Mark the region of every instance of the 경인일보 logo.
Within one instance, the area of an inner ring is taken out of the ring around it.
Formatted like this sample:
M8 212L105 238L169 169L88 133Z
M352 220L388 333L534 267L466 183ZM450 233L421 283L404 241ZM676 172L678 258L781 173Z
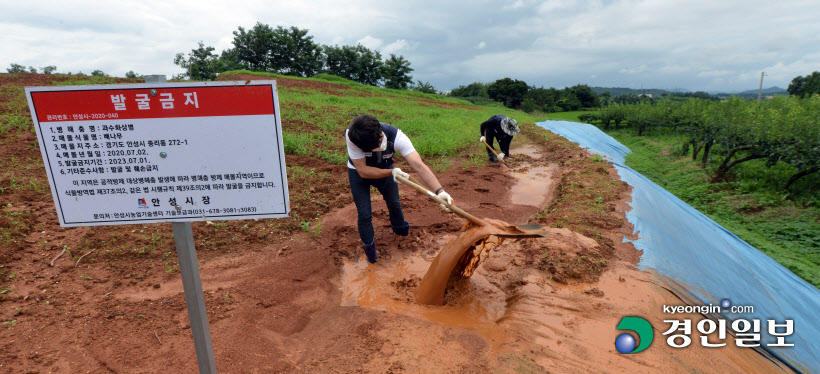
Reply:
M617 329L622 330L628 330L637 334L637 342L635 336L628 333L624 333L618 336L615 341L615 346L618 351L623 354L627 354L640 352L649 347L653 340L654 336L654 332L650 323L643 318L631 316L622 317L622 321L618 324Z

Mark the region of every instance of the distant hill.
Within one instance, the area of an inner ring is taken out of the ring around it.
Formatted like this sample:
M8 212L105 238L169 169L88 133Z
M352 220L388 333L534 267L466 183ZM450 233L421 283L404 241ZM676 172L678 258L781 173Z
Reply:
M758 89L753 89L740 92L730 93L716 93L715 96L725 96L734 95L742 97L752 97L756 98L758 95ZM788 91L782 88L774 86L773 87L767 88L762 89L761 93L765 96L768 95L788 95Z
M609 92L612 97L630 94L634 94L638 95L645 94L650 94L654 97L659 97L666 93L681 92L685 93L691 91L677 89L673 90L655 89L635 89L620 87L591 87L592 91L599 95L605 92ZM753 89L740 92L709 91L709 94L716 96L727 96L734 95L742 97L757 97L758 93L758 89ZM773 87L762 89L762 95L788 95L788 91L779 87L773 86Z
M604 92L609 92L612 97L620 96L630 94L634 94L638 95L645 94L650 94L654 97L655 96L660 96L664 93L668 93L671 91L660 89L635 89L620 87L591 87L591 90L597 94L601 94Z

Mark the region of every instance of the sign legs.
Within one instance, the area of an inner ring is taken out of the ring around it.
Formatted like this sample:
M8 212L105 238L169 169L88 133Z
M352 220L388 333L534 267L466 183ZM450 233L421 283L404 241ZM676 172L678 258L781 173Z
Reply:
M215 362L203 292L193 236L191 222L172 222L173 231L183 283L184 291L197 358L198 365L200 374L216 374Z

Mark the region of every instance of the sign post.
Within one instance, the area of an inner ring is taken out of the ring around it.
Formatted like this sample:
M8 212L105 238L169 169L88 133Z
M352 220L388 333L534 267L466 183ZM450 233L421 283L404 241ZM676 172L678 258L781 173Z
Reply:
M192 226L190 222L172 222L175 243L180 265L180 269L189 317L197 358L200 374L216 374L216 368L207 314L193 237Z
M194 221L287 217L290 211L278 97L275 81L165 83L165 76L148 76L145 84L92 86L27 87L26 92L60 225L66 227L172 222L173 230L200 373L217 373L191 225Z
M183 287L195 349L200 374L213 374L217 373L204 296L195 248L191 222L172 222L172 228L175 242L175 246L180 266L180 271L183 283ZM165 75L149 75L145 77L146 83L167 83Z

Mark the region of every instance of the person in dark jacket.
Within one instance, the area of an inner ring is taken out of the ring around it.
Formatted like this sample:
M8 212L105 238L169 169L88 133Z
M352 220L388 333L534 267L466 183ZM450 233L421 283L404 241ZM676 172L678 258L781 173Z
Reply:
M494 139L498 140L499 147L501 151L498 156L500 162L505 156L509 156L509 150L510 144L514 136L520 131L516 120L500 114L491 117L486 121L481 124L480 129L481 136L479 142L485 142L494 149ZM495 156L491 150L487 149L490 162L496 162Z
M393 233L406 237L409 233L409 223L404 220L396 177L397 175L408 179L409 175L393 165L393 157L398 151L427 186L439 197L450 204L454 201L441 185L434 174L424 162L414 148L409 138L399 129L391 125L379 122L375 117L364 115L355 118L345 134L349 159L347 165L352 195L357 208L358 220L358 230L368 262L376 263L377 255L372 218L370 187L375 187L381 193L387 206Z

